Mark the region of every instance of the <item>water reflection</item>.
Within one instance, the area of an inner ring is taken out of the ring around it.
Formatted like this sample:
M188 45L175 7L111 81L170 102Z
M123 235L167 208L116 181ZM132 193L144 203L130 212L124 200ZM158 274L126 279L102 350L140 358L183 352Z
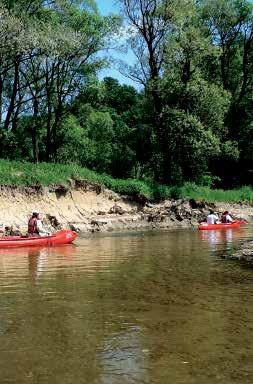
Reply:
M62 267L66 267L70 265L76 252L76 246L71 244L68 245L42 248L44 247L32 247L0 249L0 278L6 278L14 276L21 278L29 275L34 281L50 270L56 270Z
M222 246L227 249L231 249L232 246L234 242L236 242L241 238L243 238L246 230L243 226L239 228L230 229L208 230L203 230L199 231L199 234L200 238L208 243L210 250L214 251L214 252Z
M250 228L240 231L212 231L201 232L190 230L113 235L97 235L78 239L76 245L50 248L11 249L0 251L0 293L1 305L0 328L0 383L37 384L53 383L58 384L86 383L91 384L163 384L167 383L208 384L253 384L253 346L248 342L252 335L252 320L253 316L252 295L253 279L252 270L243 269L236 263L228 263L220 258L211 256L213 252L222 251L251 234Z

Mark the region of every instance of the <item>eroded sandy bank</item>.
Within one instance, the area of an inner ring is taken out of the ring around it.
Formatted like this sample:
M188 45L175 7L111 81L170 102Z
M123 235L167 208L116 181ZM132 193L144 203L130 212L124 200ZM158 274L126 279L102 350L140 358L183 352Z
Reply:
M228 204L222 203L212 204L199 201L180 199L182 200L168 200L158 204L148 203L137 197L135 199L119 195L96 184L74 183L71 187L57 186L48 188L36 187L18 187L0 186L0 222L4 225L13 225L18 226L25 232L29 215L34 211L42 212L47 219L57 223L63 227L69 227L78 231L104 231L128 229L149 228L193 227L198 225L199 221L204 220L211 206L218 212L228 210L237 218L242 218L253 223L253 207L245 203L235 204Z

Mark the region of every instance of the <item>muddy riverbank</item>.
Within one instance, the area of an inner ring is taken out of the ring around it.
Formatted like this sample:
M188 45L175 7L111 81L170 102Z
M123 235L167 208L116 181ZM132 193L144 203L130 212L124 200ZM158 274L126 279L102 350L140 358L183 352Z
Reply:
M245 203L230 204L224 203L207 203L203 201L196 201L191 199L167 200L158 204L149 203L138 196L133 197L121 196L96 184L74 182L70 187L63 186L43 187L39 186L27 187L0 186L0 222L2 226L11 225L18 226L25 232L28 216L34 211L42 212L48 224L57 228L68 227L77 231L90 232L135 229L145 228L150 229L154 228L165 229L176 227L196 227L200 221L204 220L210 208L220 213L228 209L235 218L242 218L253 223L253 207Z

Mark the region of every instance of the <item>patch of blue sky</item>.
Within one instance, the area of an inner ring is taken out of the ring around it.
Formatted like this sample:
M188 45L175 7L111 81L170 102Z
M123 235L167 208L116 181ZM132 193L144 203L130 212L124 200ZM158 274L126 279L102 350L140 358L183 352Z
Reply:
M120 10L118 2L114 0L96 0L97 5L99 10L102 15L117 14L118 14Z

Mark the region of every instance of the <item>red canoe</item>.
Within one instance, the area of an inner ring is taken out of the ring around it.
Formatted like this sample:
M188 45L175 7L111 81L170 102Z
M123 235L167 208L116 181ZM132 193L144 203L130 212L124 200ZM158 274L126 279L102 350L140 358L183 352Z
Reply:
M50 236L28 237L16 236L12 236L4 237L0 238L0 248L12 247L39 246L52 246L57 245L68 244L74 241L77 235L74 231L68 230L61 230Z
M246 223L244 220L238 220L232 223L226 223L212 224L208 224L205 222L200 223L199 227L197 228L200 230L209 230L220 229L224 229L237 228Z

